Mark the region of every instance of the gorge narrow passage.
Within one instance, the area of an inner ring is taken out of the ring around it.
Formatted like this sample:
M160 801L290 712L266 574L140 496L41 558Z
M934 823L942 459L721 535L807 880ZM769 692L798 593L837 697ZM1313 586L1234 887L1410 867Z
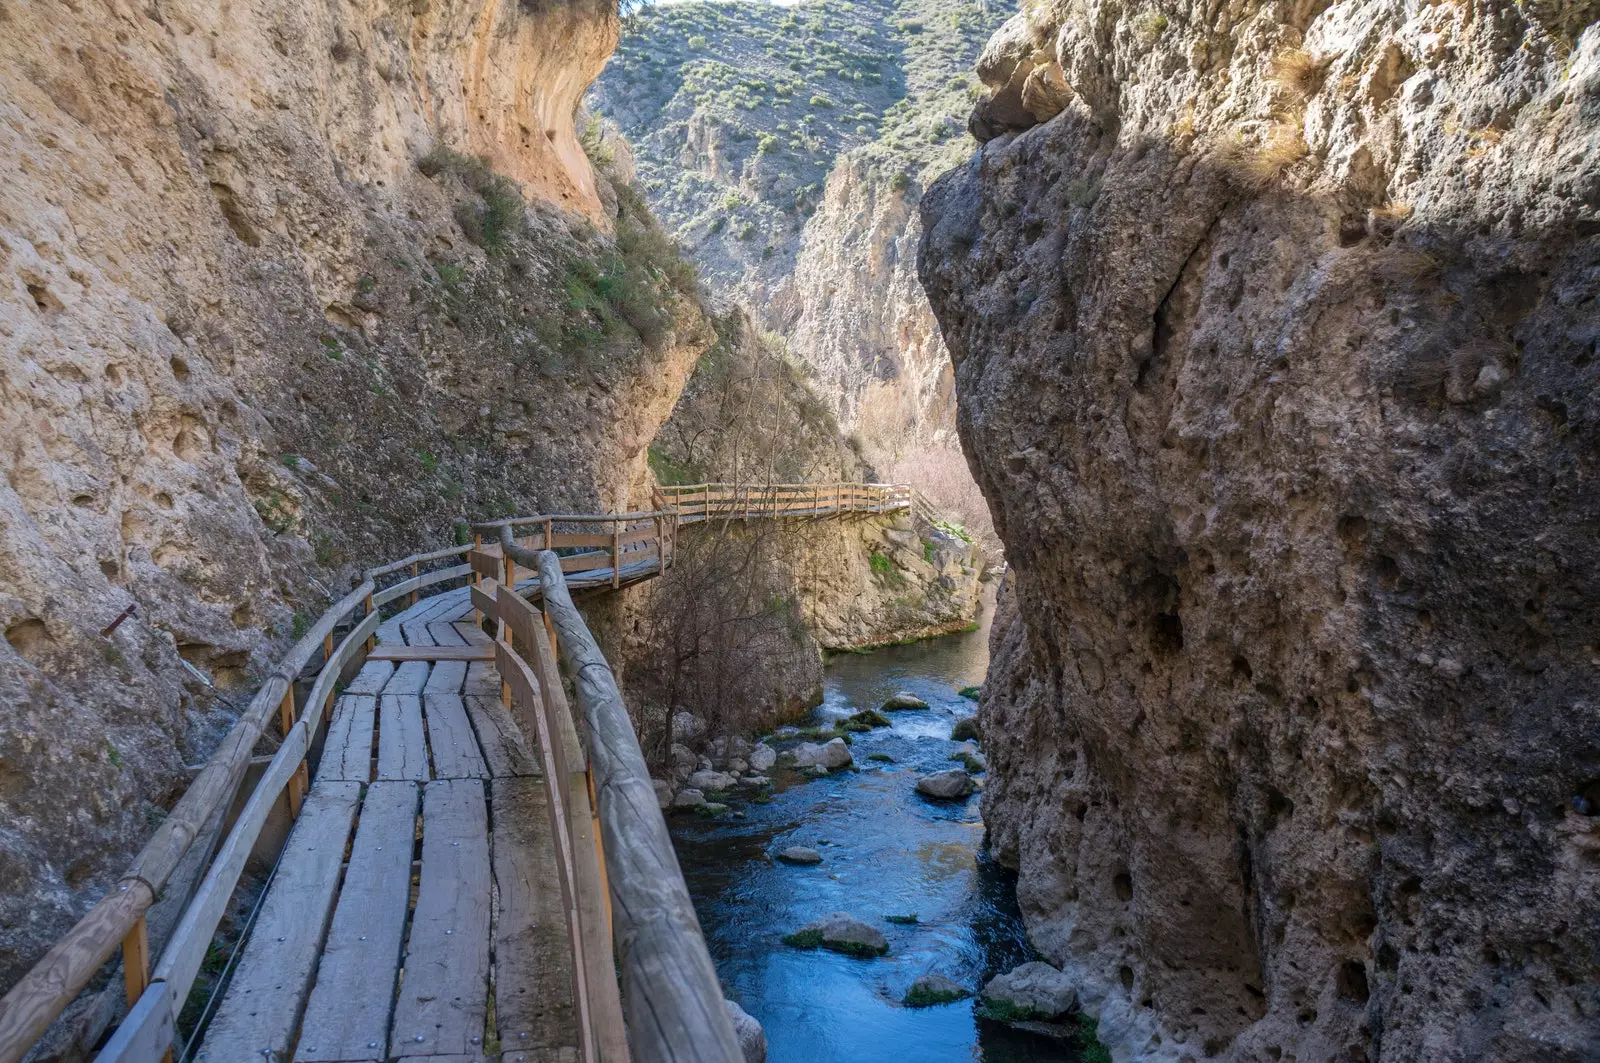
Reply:
M765 1026L769 1063L931 1063L978 1060L994 1063L1076 1059L1070 1045L974 1017L973 999L920 1009L899 1003L914 980L929 971L946 974L974 993L990 977L1033 958L1015 901L1013 876L987 859L977 794L962 802L930 802L913 791L918 776L954 767L951 725L976 709L959 691L982 681L987 666L990 599L980 630L867 653L835 656L827 667L824 699L812 722L823 727L905 690L927 701L929 709L890 713L893 726L851 736L856 767L813 780L780 766L771 773L775 786L768 803L734 803L747 819L676 814L670 820L678 855L725 991ZM813 919L839 910L882 929L890 943L887 955L870 960L785 946L783 937ZM812 847L823 855L818 866L791 866L772 855L790 846ZM886 917L914 915L917 923L895 924ZM780 735L771 741L780 748L795 741Z

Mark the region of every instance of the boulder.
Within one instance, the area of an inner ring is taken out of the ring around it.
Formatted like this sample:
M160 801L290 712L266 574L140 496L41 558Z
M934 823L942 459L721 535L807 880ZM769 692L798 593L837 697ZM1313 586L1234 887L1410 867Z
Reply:
M813 948L820 947L850 955L865 957L883 955L888 951L888 943L883 934L870 924L841 912L836 912L808 924L796 932L785 937L785 943L798 948Z
M844 720L842 726L850 730L866 730L892 726L892 721L878 710L868 709L853 714Z
M727 769L729 773L736 776L741 775L750 770L748 762L741 758L735 757L729 759L727 763Z
M717 816L729 811L730 806L726 804L708 801L706 801L695 810L700 814L709 817Z
M923 1007L943 1004L971 997L970 991L954 980L940 973L931 972L916 979L901 1000L904 1005L912 1007Z
M731 789L737 782L734 776L721 772L705 770L700 770L690 775L687 781L687 787L705 792L725 791Z
M695 789L684 789L675 796L671 806L676 809L692 809L704 806L707 802L703 793Z
M775 765L777 758L777 753L772 747L763 743L759 743L753 746L746 758L750 771L764 772L770 769Z
M670 783L659 779L652 779L652 784L660 810L665 810L671 806L673 799L673 788Z
M796 766L800 768L820 767L826 772L849 766L854 761L848 745L840 738L835 738L824 744L802 743L792 750Z
M740 785L749 788L758 788L770 785L771 779L764 775L751 774L744 777L739 781Z
M792 846L779 851L775 858L784 863L799 865L816 865L822 862L822 856L817 850L802 846Z
M1073 982L1067 975L1046 963L1036 961L1024 964L1006 973L997 976L984 986L980 996L991 1012L1021 1020L1056 1018L1072 1010L1076 1003L1076 991Z
M952 741L981 740L978 730L977 719L973 716L957 720L950 736Z
M974 792L975 786L969 774L963 770L953 769L923 776L916 783L916 791L926 797L943 800L952 800L965 798Z
M670 748L670 754L673 775L678 778L682 778L694 772L698 766L698 759L694 753L684 745L674 743Z
M703 736L706 730L704 721L688 712L678 712L673 715L671 726L671 737L674 742L691 742Z
M760 1023L733 1001L725 1001L740 1048L744 1063L765 1063L767 1055L767 1044L764 1031Z
M888 698L881 706L882 711L897 711L927 709L930 707L926 701L907 691L901 691Z

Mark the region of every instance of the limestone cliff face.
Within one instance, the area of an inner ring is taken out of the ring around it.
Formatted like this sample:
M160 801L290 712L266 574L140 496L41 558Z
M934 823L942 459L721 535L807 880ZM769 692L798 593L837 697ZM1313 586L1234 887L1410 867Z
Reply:
M1015 572L980 713L991 770L984 812L997 853L1020 868L1020 899L1039 947L1075 973L1117 1059L1574 1061L1600 1058L1600 579L1599 435L1600 41L1593 5L1428 5L1342 0L1313 6L1078 3L1032 8L997 37L980 68L994 92L972 120L985 147L924 197L920 268L956 365L961 435Z
M0 630L0 985L7 984L120 867L209 748L266 663L364 564L450 540L453 519L550 506L618 505L645 475L644 450L713 335L694 298L669 299L659 311L573 298L599 264L619 261L603 231L630 224L627 201L597 181L572 132L572 108L617 39L613 4L470 0L221 6L199 2L22 4L0 1ZM532 212L454 155L424 177L416 161L438 145L486 158L541 206ZM106 638L97 634L130 604L138 611Z
M950 360L915 272L916 250L922 233L916 209L921 186L899 181L865 155L845 156L829 175L819 209L806 225L793 269L776 288L766 313L788 336L831 401L839 421L885 452L953 438L955 409Z

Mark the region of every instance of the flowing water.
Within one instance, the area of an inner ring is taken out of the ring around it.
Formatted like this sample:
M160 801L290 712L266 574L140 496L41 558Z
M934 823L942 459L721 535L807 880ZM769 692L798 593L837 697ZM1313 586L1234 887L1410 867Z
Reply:
M675 846L726 993L764 1024L771 1063L937 1063L978 1060L1007 1063L1077 1058L1062 1042L975 1018L971 1000L924 1009L898 1004L913 980L930 970L945 973L974 991L991 976L1033 958L1014 899L1013 878L984 854L978 797L959 803L931 803L912 791L918 774L952 768L951 724L976 708L957 691L982 682L987 663L987 631L983 630L865 654L838 656L829 663L819 724L877 705L901 689L927 700L931 709L891 713L894 726L852 736L856 768L811 781L777 768L770 802L733 804L746 818L672 817ZM871 960L785 947L780 938L811 920L836 910L878 925L890 942L889 955ZM821 866L799 867L774 862L771 854L792 844L817 848L825 857ZM893 925L885 916L914 914L916 925ZM875 752L893 757L893 764L869 760Z

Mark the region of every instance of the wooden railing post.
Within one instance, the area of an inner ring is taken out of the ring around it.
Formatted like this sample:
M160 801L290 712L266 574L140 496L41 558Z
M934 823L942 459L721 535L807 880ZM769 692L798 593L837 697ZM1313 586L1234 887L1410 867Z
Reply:
M290 777L286 789L291 818L298 818L304 796L308 775L306 763L302 760L296 772ZM281 731L284 736L288 735L296 720L296 708L294 698L294 684L292 680L286 686L279 712Z
M126 999L130 1009L134 1006L150 983L150 954L147 922L145 916L141 915L123 939L122 946L123 970Z
M473 550L478 552L482 550L483 538L481 533L474 528L473 539ZM472 586L481 588L482 577L475 567L471 575ZM473 611L474 625L480 627L484 618L481 611L475 605Z
M420 578L420 567L419 563L414 561L410 566L411 578L414 582ZM413 587L410 596L410 604L414 606L419 600L419 587Z
M620 541L622 522L613 520L612 529L611 559L612 563L612 589L621 588L621 564L620 553L621 545Z
M365 598L365 610L367 615L371 615L375 610L372 590L369 590ZM376 633L368 638L365 650L370 654L377 646Z
M664 537L664 521L658 514L653 520L656 542L658 573L664 573L666 569L665 544Z

